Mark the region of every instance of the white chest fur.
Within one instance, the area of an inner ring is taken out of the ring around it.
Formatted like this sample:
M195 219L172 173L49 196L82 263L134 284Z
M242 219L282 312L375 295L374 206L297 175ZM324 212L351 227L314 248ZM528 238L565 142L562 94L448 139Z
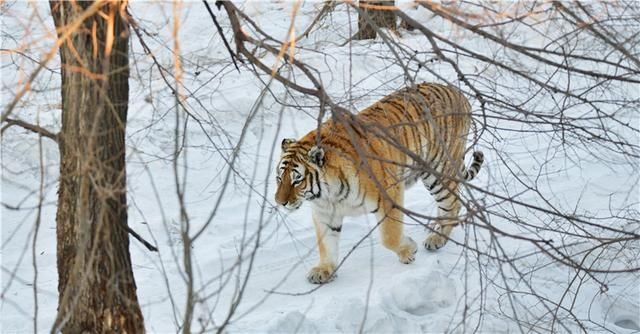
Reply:
M321 197L311 201L313 209L317 212L323 212L329 215L345 217L346 216L356 216L368 213L376 208L377 203L369 199L371 194L367 194L361 186L357 178L348 178L341 181L324 182L325 188Z

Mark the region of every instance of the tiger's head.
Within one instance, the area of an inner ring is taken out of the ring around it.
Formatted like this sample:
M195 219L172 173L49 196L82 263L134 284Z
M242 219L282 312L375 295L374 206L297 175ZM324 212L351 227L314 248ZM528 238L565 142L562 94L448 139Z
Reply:
M322 168L325 162L325 157L324 150L320 147L307 143L298 142L294 139L284 139L281 144L282 148L282 154L276 172L277 190L275 196L275 201L279 204L290 210L298 209L302 204L304 200L313 200L321 197L322 193L321 178L323 174Z

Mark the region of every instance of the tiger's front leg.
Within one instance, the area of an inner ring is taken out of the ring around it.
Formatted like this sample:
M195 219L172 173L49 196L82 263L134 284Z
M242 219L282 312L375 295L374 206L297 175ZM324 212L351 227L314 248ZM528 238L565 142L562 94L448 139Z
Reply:
M335 278L335 269L337 265L339 256L339 241L342 225L342 221L343 217L333 217L318 213L314 209L313 216L317 240L317 245L320 259L318 264L309 271L307 278L312 284L321 284L329 282Z

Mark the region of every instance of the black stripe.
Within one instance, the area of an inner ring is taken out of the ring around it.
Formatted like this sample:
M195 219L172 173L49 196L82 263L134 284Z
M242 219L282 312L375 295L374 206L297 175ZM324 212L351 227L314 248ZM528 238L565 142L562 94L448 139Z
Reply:
M315 182L317 185L318 189L318 193L316 194L317 198L321 197L322 189L320 184L320 180L318 175L318 171L316 170L314 170ZM313 187L312 188L313 190Z
M438 208L446 212L449 212L453 210L453 208L447 209L443 207L439 206L438 207Z
M437 177L436 178L432 184L428 186L428 190L431 192L435 186L439 181Z
M393 118L391 117L395 118L395 122L391 124L398 124L402 122L402 118L393 110L388 110L383 108L379 108L383 111L383 113L386 117Z
M344 196L338 201L341 202L347 199L350 193L350 186L348 182L349 181L345 179L344 182L345 185L346 183L346 191ZM343 183L342 178L340 181L342 186Z
M349 138L342 136L338 133L332 133L332 137L327 139L323 145L331 147L335 150L347 153L355 152L354 145Z
M325 224L328 228L334 232L336 232L340 233L341 231L342 225L338 226L339 227L334 227L330 225L326 224Z
M454 94L455 93L452 88L448 87L449 86L444 86L444 99L448 105L452 107L454 109L456 109L455 103L456 97Z
M442 91L438 88L441 88L435 85L430 85L429 89L430 87L429 93L433 96L438 100L442 102L445 102L442 100L444 100L441 94L442 94Z
M313 190L314 182L314 178L313 174L309 173L307 182L309 186L310 189L309 189L304 192L305 196L307 192L310 193L311 193L311 198L310 196L309 200L313 200L319 197L319 196L316 195Z
M471 179L473 179L474 178L476 174L476 170L472 169L468 171L469 177Z
M420 178L424 181L422 182L426 182L429 177L433 175L432 174L428 172L423 172L420 176ZM425 185L426 187L426 184Z
M436 199L436 203L437 201L438 203L447 199L451 197L454 194L451 192L450 191L447 195L442 198L438 199Z
M435 175L439 173L438 169L440 166L440 159L438 159L439 153L442 151L438 150L436 157L430 162L429 162L427 167L429 170L424 173L428 176L424 177L423 175L423 179L425 182L427 178L432 175L437 179L438 177L439 176ZM433 161L437 161L436 166L432 165ZM433 184L429 189L429 190L433 189Z
M366 133L360 127L363 125L359 123L355 123L357 124L348 124L353 131L354 131L356 135L362 138L366 139Z
M316 199L318 197L314 192L314 175L310 173L308 173L308 179L307 181L309 188L308 192L310 192L312 196L311 196L310 200Z
M418 121L422 120L421 116L422 116L423 112L422 114L423 107L427 107L425 102L426 102L424 96L416 95L418 96L413 95L415 96L412 96L404 102L412 106L416 111L418 117L419 118L415 120Z
M440 187L437 191L430 193L434 196L437 196L439 194L445 189L445 186L441 183L440 182Z
M403 110L406 108L400 103L396 101L398 100L386 100L388 101L384 101L384 102L393 106L401 110Z
M371 211L371 213L375 213L378 212L378 211L380 207L380 202L381 198L380 196L378 197L377 206L375 210Z
M406 126L411 123L411 118L407 114L406 110L406 106L402 103L395 99L391 99L385 102L392 106L396 109L394 113L398 116L399 120L395 125L399 125L403 123L407 123L397 128L404 140L404 146L409 147L410 142L409 139Z
M480 161L476 159L476 160L473 161L471 165L466 172L467 174L465 178L468 181L472 180L476 176L479 171L481 167L482 161Z

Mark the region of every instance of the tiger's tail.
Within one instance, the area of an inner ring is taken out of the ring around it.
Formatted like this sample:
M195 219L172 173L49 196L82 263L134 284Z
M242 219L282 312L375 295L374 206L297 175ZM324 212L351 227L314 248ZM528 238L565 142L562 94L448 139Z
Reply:
M473 160L470 165L465 169L463 166L462 174L463 178L467 181L469 181L473 180L478 173L484 161L484 154L480 151L475 151L473 154Z

